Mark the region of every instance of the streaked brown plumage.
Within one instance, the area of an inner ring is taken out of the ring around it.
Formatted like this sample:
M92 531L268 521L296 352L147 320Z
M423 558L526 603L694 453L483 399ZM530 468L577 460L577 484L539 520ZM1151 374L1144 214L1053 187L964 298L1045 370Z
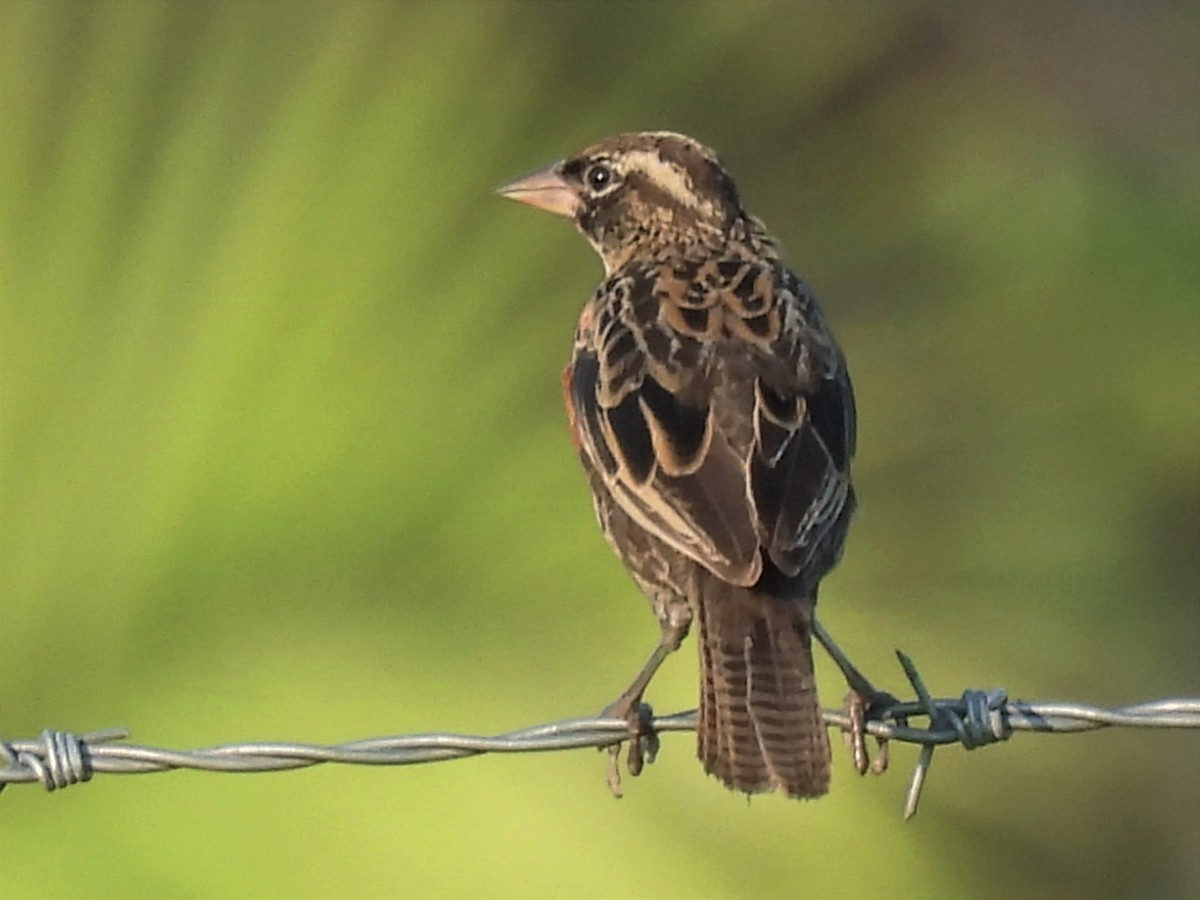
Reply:
M734 789L751 793L778 789L793 797L815 797L828 790L830 749L817 700L811 648L811 625L819 581L839 560L854 502L849 470L856 435L853 395L844 360L808 287L782 263L764 226L743 210L733 182L712 151L681 135L656 132L613 137L501 189L505 196L572 218L603 258L607 277L583 309L563 383L572 427L606 538L652 603L663 627L666 651L677 646L694 614L699 628L701 683L698 754L706 770ZM632 685L626 699L636 705L649 677Z

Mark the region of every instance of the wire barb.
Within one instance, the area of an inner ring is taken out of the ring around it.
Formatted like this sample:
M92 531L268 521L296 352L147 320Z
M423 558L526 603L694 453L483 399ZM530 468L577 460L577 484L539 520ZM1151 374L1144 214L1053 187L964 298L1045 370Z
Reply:
M910 656L897 649L896 655L917 696L923 713L929 717L931 729L952 731L961 745L969 750L1008 739L1012 730L1003 711L1007 703L1007 693L1001 689L990 691L966 690L961 699L961 714L957 707L934 701ZM921 793L925 784L937 744L929 742L923 744L906 792L903 819L908 822L915 816ZM907 712L898 705L885 713L886 717L895 719L902 725L907 725Z
M81 739L69 732L60 732L47 729L43 731L39 739L12 744L0 739L0 759L6 764L0 771L0 791L10 780L35 781L41 784L48 792L90 780L93 772L91 746L126 738L130 735L125 729L111 729L85 734ZM28 776L17 779L6 778L5 774L13 771L22 772Z
M630 738L626 719L596 717L551 722L491 737L441 733L381 737L327 746L284 742L247 742L183 751L127 744L128 731L112 729L82 735L48 730L35 740L0 741L0 788L13 783L40 783L48 792L92 779L93 774L131 774L186 769L227 772L257 772L290 770L328 763L364 765L409 765L495 753L543 752L586 747L609 748ZM969 750L1007 740L1013 732L1068 733L1111 727L1200 728L1200 698L1169 698L1110 709L1068 702L1009 701L1005 690L966 690L960 698L938 699L931 696L910 658L897 654L918 699L893 705L865 723L866 731L878 739L912 743L922 746L905 798L904 818L913 817L936 747L956 743ZM646 723L651 744L656 747L659 733L695 730L696 710L651 718ZM852 723L842 711L825 710L822 715L827 726L848 730ZM912 717L928 717L925 729L909 724Z

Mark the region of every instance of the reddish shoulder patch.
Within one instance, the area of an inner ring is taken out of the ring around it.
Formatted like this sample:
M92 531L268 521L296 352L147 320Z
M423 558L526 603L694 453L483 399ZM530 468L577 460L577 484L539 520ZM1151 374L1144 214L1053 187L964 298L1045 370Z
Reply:
M582 442L578 424L577 415L572 394L573 372L573 363L568 363L563 370L561 379L564 403L566 408L571 438L576 451L580 451Z

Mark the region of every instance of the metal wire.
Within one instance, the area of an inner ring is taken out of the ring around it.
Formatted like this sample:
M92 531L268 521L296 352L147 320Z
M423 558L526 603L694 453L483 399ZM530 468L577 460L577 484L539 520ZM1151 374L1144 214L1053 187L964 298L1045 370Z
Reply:
M39 783L48 791L90 780L95 773L134 774L189 769L225 772L260 772L296 769L327 763L366 765L410 765L494 753L542 752L587 747L614 747L630 736L630 724L621 718L578 718L539 725L492 737L444 733L381 737L327 746L286 742L248 742L181 751L125 743L128 732L116 729L77 735L47 730L38 739L0 741L0 788L13 783ZM1005 690L967 691L959 698L932 699L908 656L897 654L919 699L898 703L864 726L881 743L876 772L886 766L886 744L890 740L919 744L922 749L906 795L905 819L914 815L935 747L955 743L971 749L1009 739L1013 731L1067 733L1113 727L1200 728L1200 698L1170 698L1108 709L1074 702L1008 700ZM695 730L695 710L649 718L651 734ZM850 730L852 720L841 711L824 711L826 725ZM909 724L912 717L928 718L926 728Z

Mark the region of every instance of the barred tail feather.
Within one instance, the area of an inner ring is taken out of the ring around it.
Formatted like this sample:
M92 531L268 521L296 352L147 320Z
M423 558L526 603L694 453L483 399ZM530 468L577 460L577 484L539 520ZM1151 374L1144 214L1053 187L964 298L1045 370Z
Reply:
M699 606L701 677L698 754L705 770L734 790L752 793L779 790L794 798L813 798L828 792L831 752L818 701L811 648L811 602L777 598L715 581L707 584Z

